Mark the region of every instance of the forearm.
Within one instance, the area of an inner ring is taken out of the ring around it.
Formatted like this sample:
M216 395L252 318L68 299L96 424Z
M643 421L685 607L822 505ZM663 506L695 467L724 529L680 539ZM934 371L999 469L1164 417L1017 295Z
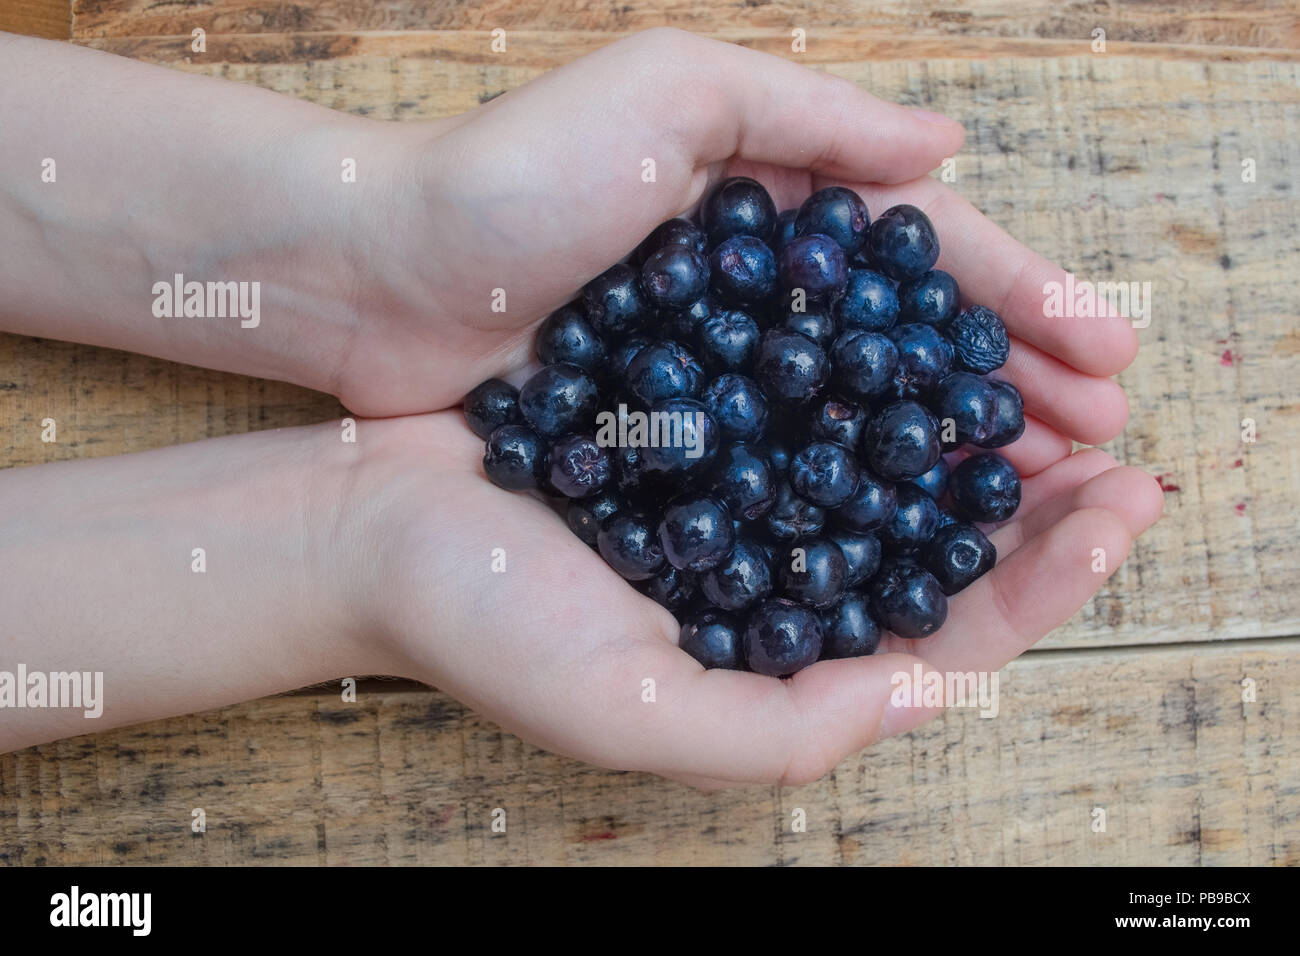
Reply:
M0 752L66 736L227 704L343 676L392 671L367 616L368 596L349 563L371 551L343 496L359 447L340 441L339 425L331 424L230 437L144 453L0 471ZM4 695L4 672L16 676L21 665L28 674L58 672L102 673L103 716L87 720L82 708L18 707Z
M329 390L360 327L362 277L392 190L383 183L393 126L335 112L252 87L172 71L64 44L0 34L0 327L10 331L102 345ZM156 284L174 285L176 275L204 286L204 316L166 314L175 296L162 297ZM246 283L244 303L258 308L220 317L229 286L215 291L208 315L207 283ZM343 181L346 159L356 161L356 182Z

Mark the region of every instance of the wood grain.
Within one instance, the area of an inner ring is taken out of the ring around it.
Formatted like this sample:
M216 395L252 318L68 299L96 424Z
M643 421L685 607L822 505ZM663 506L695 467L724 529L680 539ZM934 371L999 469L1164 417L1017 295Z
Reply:
M73 36L72 23L72 0L5 0L0 5L0 31L52 39L69 39Z
M0 862L15 864L207 863L212 864L988 864L1300 864L1300 816L1297 811L1300 640L1108 652L1064 652L1023 657L1004 671L997 717L984 720L971 709L952 710L924 729L851 757L816 785L789 789L762 787L708 794L645 775L600 771L522 744L438 693L364 685L355 704L328 692L287 696L39 747L0 758ZM195 807L206 812L207 833L190 831ZM505 810L506 833L491 832L493 809ZM1257 701L1243 702L1241 681L1256 681ZM806 812L807 832L791 832L796 808ZM1095 807L1105 810L1105 832L1092 830Z

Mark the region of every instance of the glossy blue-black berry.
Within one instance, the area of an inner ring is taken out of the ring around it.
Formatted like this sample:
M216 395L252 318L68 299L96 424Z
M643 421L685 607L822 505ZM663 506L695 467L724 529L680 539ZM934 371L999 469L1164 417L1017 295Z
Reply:
M826 533L825 537L836 544L844 555L846 563L845 587L850 589L865 584L878 570L882 554L882 548L878 537L871 532L862 533L850 531L841 528Z
M606 348L603 341L580 310L571 304L565 306L551 314L543 323L539 330L536 342L536 353L540 362L544 365L563 363L577 366L595 375L600 375L606 360Z
M839 186L831 186L819 190L808 197L800 207L794 222L794 236L818 234L829 236L849 255L856 253L865 243L869 226L868 208L859 195L852 190Z
M891 555L914 555L927 544L936 532L939 518L938 507L934 499L911 482L899 484L896 488L897 506L893 518L880 529L879 536L884 550Z
M822 635L820 622L815 612L792 601L779 598L769 598L760 602L747 616L744 634L744 653L749 669L760 674L777 677L790 675L815 662L821 653Z
M996 428L997 394L990 382L969 372L953 372L941 380L934 390L930 406L943 429L950 420L953 424L954 444L977 443L987 440Z
M708 236L710 247L715 247L727 239L739 235L749 235L765 241L772 236L777 218L775 206L767 190L755 180L745 177L732 177L720 183L705 200L700 211L702 224Z
M776 500L763 520L770 536L780 541L789 542L820 533L826 522L826 511L806 501L795 493L788 480L778 479Z
M858 487L849 499L831 513L837 525L852 531L862 532L875 531L893 519L897 507L897 498L895 486L892 482L882 480L863 467L860 471Z
M651 305L661 309L677 309L686 307L703 295L709 284L710 272L709 262L703 254L683 245L671 244L650 255L645 261L641 271L642 288Z
M720 431L715 420L702 403L692 399L674 398L657 403L651 407L649 432L653 434L653 442L640 449L646 472L679 477L691 474L703 474L711 464L720 444Z
M895 327L887 333L897 348L899 359L893 377L890 390L895 397L903 399L927 396L952 369L953 346L942 334L930 325L915 323Z
M730 611L740 611L748 608L769 594L773 587L773 577L767 554L761 546L752 540L740 538L722 562L701 576L700 587L706 598L716 607Z
M909 483L922 490L937 502L942 499L946 491L951 469L945 459L941 457L931 469L923 474L911 479Z
M960 293L958 285L953 276L942 270L931 270L902 284L897 289L900 324L921 323L943 329L958 312Z
M871 260L890 277L901 282L918 277L932 269L939 256L940 246L933 225L925 214L917 207L905 204L892 207L879 216L870 226L867 247Z
M680 309L660 310L660 331L664 337L681 342L694 342L700 328L704 322L724 307L712 293L707 293L685 307Z
M666 564L663 568L652 577L635 585L640 592L671 612L676 613L685 608L695 596L698 590L698 583L695 575L690 572L680 570Z
M612 468L610 457L606 449L600 446L592 436L575 434L561 438L551 447L549 457L549 476L552 487L567 498L582 498L600 491L611 480Z
M778 563L778 575L783 594L787 597L818 609L825 609L839 600L845 589L848 572L847 560L838 545L828 539L816 537L796 542Z
M814 410L810 422L810 430L813 437L824 440L834 442L849 449L857 449L868 420L867 410L855 403L832 398L819 403Z
M628 337L611 347L607 347L607 356L605 372L605 378L621 387L626 375L627 368L631 361L643 348L654 343L654 339L648 336L637 335Z
M891 388L899 359L897 347L885 334L860 331L849 331L840 335L835 341L832 351L832 384L840 392L862 401L882 396Z
M992 568L997 562L996 548L979 529L965 522L955 522L938 530L924 550L924 564L937 580L945 594L950 596L959 592Z
M1022 397L1017 388L1008 382L989 380L989 385L993 388L996 398L995 412L993 429L989 436L977 443L982 448L1000 448L1012 443L1023 435L1025 428Z
M832 239L823 235L805 235L795 239L782 249L778 262L779 275L782 287L787 291L802 289L808 299L829 301L843 292L847 282L848 271L843 249Z
M835 320L824 307L814 303L807 303L808 307L804 311L783 310L777 319L775 326L806 335L825 351L834 340L837 332Z
M841 331L853 330L883 332L895 326L899 313L899 302L894 283L883 274L863 269L853 269L849 271L844 294L834 303L834 317L838 321Z
M771 329L764 333L761 339L754 367L755 376L767 395L774 400L791 403L803 403L814 397L824 386L830 371L827 356L812 340L802 334L781 329Z
M868 597L860 591L849 591L834 605L821 614L820 619L823 635L823 642L820 660L852 658L874 654L879 645L881 634L880 628L871 614Z
M980 306L973 306L959 314L950 321L945 331L952 343L955 354L954 360L957 367L976 374L986 374L1003 366L1008 359L1010 346L1008 333L1002 320L993 310Z
M494 430L488 438L483 459L483 467L486 475L496 485L511 490L526 490L539 488L545 473L547 446L543 439L534 431L526 426L517 424L504 424Z
M724 502L735 519L754 520L762 517L771 509L776 499L776 480L766 457L758 447L737 443L723 448L716 457L708 483L709 492Z
M723 299L738 304L752 304L765 303L775 295L777 288L776 260L770 248L761 240L752 236L742 235L731 237L715 247L708 258L711 276L710 288Z
M553 439L565 434L584 431L592 427L598 403L598 387L590 374L575 366L564 364L544 366L525 382L519 393L519 407L523 420L543 438Z
M513 386L499 379L491 378L479 384L465 397L463 409L466 421L472 432L481 439L486 439L500 425L517 423L521 420L518 405L518 390Z
M642 264L653 254L670 245L679 245L701 254L705 254L707 239L702 229L688 219L676 218L665 221L658 226L639 244L632 257L634 264Z
M876 413L869 423L863 437L862 452L866 462L878 476L891 481L904 481L921 475L933 468L940 456L940 435L937 421L925 407L913 401L899 401L886 406Z
M902 638L913 639L925 637L939 629L947 618L947 600L937 580L926 569L907 561L890 561L885 563L868 587L872 614L880 625Z
M1021 498L1021 479L1013 465L999 454L989 452L972 456L964 460L954 470L948 482L955 512L969 521L987 523L1005 521L1013 515L1019 506Z
M794 225L798 213L798 209L788 209L783 211L778 215L772 238L771 245L774 252L779 254L782 248L795 238Z
M705 371L694 356L680 343L664 340L642 348L629 362L625 376L627 390L644 405L649 406L666 399L683 397L692 398L699 394L707 379Z
M633 581L649 580L665 566L665 556L653 519L647 515L620 510L603 522L597 536L597 548L605 562L625 579Z
M571 499L568 504L565 517L568 526L583 542L592 547L596 546L597 537L601 524L625 506L617 492L608 487L588 497Z
M730 371L747 371L757 351L760 335L759 327L750 315L737 309L724 309L707 318L697 331L695 342L700 363L715 374Z
M859 478L859 467L853 454L843 446L829 441L817 441L806 446L796 454L790 465L789 480L794 491L802 498L822 508L835 508L847 501L856 489Z
M667 504L658 530L660 541L666 558L674 567L697 572L709 570L722 562L734 547L735 535L730 514L725 504L710 496L688 493L676 497Z
M790 442L780 437L770 437L765 444L768 458L775 476L784 476L788 474L789 465L796 450Z
M687 616L680 631L679 647L708 669L745 670L742 630L738 621L730 614L710 608L698 610Z
M639 273L627 264L616 264L587 284L581 292L589 321L602 336L623 335L639 330L655 313L641 290Z
M728 372L709 382L701 396L701 400L714 418L721 430L724 438L734 441L758 441L765 434L768 416L768 406L766 398L757 383L743 375Z

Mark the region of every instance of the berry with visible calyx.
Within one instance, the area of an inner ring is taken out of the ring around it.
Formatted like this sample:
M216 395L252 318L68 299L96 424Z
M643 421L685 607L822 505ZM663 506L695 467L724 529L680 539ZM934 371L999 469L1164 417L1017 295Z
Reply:
M950 596L959 592L994 567L997 559L996 548L982 532L972 524L956 521L938 530L927 545L924 552L924 564L937 580L945 594Z
M1018 508L1021 500L1021 479L1013 465L999 454L988 452L968 457L954 469L949 481L949 488L956 513L970 521L986 523L1002 522L1010 518Z
M796 454L790 464L789 479L794 491L801 497L815 505L825 508L835 508L847 501L856 489L859 478L859 468L856 459L848 449L841 445L827 441L818 441L807 445Z
M557 441L549 451L549 474L551 485L561 494L569 498L583 498L600 491L611 480L612 468L609 454L590 435L569 435Z

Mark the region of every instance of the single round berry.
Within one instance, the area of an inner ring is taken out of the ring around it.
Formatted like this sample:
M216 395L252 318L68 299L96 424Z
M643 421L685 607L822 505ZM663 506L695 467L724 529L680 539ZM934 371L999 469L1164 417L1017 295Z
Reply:
M994 390L996 399L993 429L988 437L977 443L979 447L992 449L1006 446L1020 438L1025 430L1025 422L1022 396L1016 387L1008 382L989 380L989 384Z
M842 445L826 441L818 441L807 445L796 454L790 465L789 480L795 492L801 497L815 505L825 508L835 508L847 501L856 489L859 478L859 467L852 453Z
M818 404L813 413L810 425L810 430L813 437L827 441L834 442L849 449L858 448L868 420L868 415L865 409L856 403L834 399L829 399Z
M479 384L465 398L463 411L467 423L473 433L481 439L486 439L498 426L520 422L518 391L515 387L499 379L491 378Z
M839 600L845 590L848 567L845 557L838 545L828 539L817 537L796 543L790 550L789 555L780 561L778 575L785 597L824 610Z
M831 186L819 190L808 197L801 206L794 221L794 233L796 237L814 234L826 235L832 239L849 255L856 253L865 244L869 223L868 208L859 195L850 189L839 186Z
M987 374L1003 366L1008 359L1010 345L1008 333L1002 320L993 310L980 306L973 306L952 319L945 330L952 343L955 354L954 360L957 367L976 374Z
M704 370L694 356L683 346L676 342L664 340L642 348L629 362L625 378L628 391L646 407L667 399L681 397L692 398L698 395L707 379Z
M929 471L917 477L910 479L909 483L923 491L937 502L942 499L946 491L951 469L945 459L941 457Z
M814 234L797 237L782 249L779 260L779 274L782 286L787 291L802 289L808 299L831 300L845 290L848 271L843 249L832 239L826 236Z
M595 547L600 526L604 521L624 507L623 501L615 491L608 487L588 497L571 499L568 504L565 517L568 527L587 545Z
M643 294L637 271L625 264L616 264L583 287L582 296L588 319L601 335L624 335L640 329L653 316L653 310Z
M483 459L484 472L493 483L509 490L527 490L539 488L544 474L547 451L546 444L536 432L524 425L504 424L495 429L488 438Z
M997 394L990 383L978 376L968 372L953 372L941 380L935 388L930 406L938 419L942 430L946 430L951 421L954 441L948 444L979 443L991 436L996 426Z
M954 470L948 482L955 512L969 521L988 523L1001 522L1010 518L1019 506L1021 498L1021 479L1013 465L999 454L989 452L972 456L962 461Z
M886 563L868 587L872 613L878 623L901 638L915 639L927 636L940 628L947 618L947 600L937 580L926 570L911 562L897 561Z
M872 261L890 277L901 282L921 276L933 267L939 256L940 246L933 225L925 214L917 207L905 204L891 207L871 224L866 248Z
M710 493L725 503L734 519L750 521L760 518L770 511L776 500L776 481L766 457L758 447L736 443L723 448L716 458L708 483Z
M722 181L707 197L701 207L701 220L711 248L736 235L749 235L765 241L771 237L777 218L775 206L768 191L755 180L745 177L735 177Z
M744 633L744 648L745 658L750 670L764 675L779 677L792 674L815 662L820 655L822 640L821 623L814 612L792 601L778 598L769 598L760 602L748 615Z
M829 363L825 354L811 339L799 333L778 329L772 329L762 334L754 368L757 379L767 395L774 400L793 403L802 403L814 397L825 385L829 372Z
M826 538L838 545L846 560L845 588L854 588L866 583L877 572L881 559L882 549L878 537L871 533L861 533L840 529L826 533Z
M924 564L937 580L945 595L950 596L959 592L995 566L997 558L995 547L983 533L973 525L958 521L939 529L926 547Z
M584 431L592 426L598 401L597 383L588 373L575 366L564 364L544 366L525 382L519 393L519 405L522 419L543 438L553 439L565 434Z
M552 486L561 494L569 498L582 498L598 492L609 482L612 472L610 456L590 435L575 435L563 437L551 447L549 459L549 475Z
M896 488L893 483L882 480L864 468L860 470L858 486L853 495L843 504L831 513L836 524L851 531L866 532L881 528L893 519L897 506Z
M900 324L921 323L943 329L958 312L960 296L959 286L953 276L942 270L931 270L900 285L897 291Z
M898 349L889 338L879 333L859 331L847 331L835 341L832 352L832 384L839 391L862 402L884 395L891 387L899 360Z
M597 536L598 551L607 564L627 580L640 581L650 579L665 566L665 555L652 519L648 516L633 512L619 511L603 522Z
M758 441L765 433L768 416L768 406L766 398L757 383L743 375L728 373L720 376L708 384L700 398L721 429L723 437L736 441Z
M700 580L701 591L713 605L724 610L739 611L748 608L769 594L773 588L772 572L767 555L761 546L752 541L742 538L737 540L732 550L720 564L703 574Z
M606 361L606 349L603 341L579 309L572 305L566 305L549 316L543 323L538 333L536 345L537 358L544 365L563 363L577 366L593 374L600 374Z
M806 501L796 494L787 480L778 480L776 500L763 520L770 536L780 541L788 542L818 534L824 527L826 518L824 510Z
M922 475L934 467L940 456L940 438L937 420L927 409L913 401L899 401L886 406L872 418L863 437L862 452L868 465L880 476L891 481L902 481Z
M710 288L723 299L740 304L765 303L775 295L777 288L777 275L776 260L770 248L760 239L747 235L738 235L723 241L710 254L708 263L711 275Z
M932 326L921 324L896 326L887 333L898 350L899 360L892 379L891 390L895 397L902 399L927 396L951 370L953 358L953 348L950 342Z
M674 567L698 572L709 570L722 562L734 547L735 535L731 517L726 505L712 497L688 493L677 497L668 503L659 526L659 537L666 558Z
M637 264L642 264L653 254L670 245L679 245L698 253L705 254L707 240L703 230L688 219L675 218L666 221L658 226L639 244L632 257L632 261Z
M786 310L777 319L775 326L806 335L824 350L833 343L836 333L836 324L834 319L824 308L818 307L816 303L810 303L814 307L802 311Z
M698 355L703 366L717 373L728 371L743 371L748 369L757 350L760 337L759 327L751 316L741 310L727 309L718 312L705 320L698 330L696 341Z
M879 646L881 631L870 611L869 601L865 594L857 591L849 591L834 605L821 614L820 619L823 635L823 643L820 660L852 658L874 654Z
M708 669L744 670L743 640L740 625L731 615L712 609L698 611L688 616L682 626L679 639L679 647Z
M635 585L640 592L671 612L675 613L685 608L696 595L698 586L695 575L689 572L680 570L666 564L655 576Z
M833 314L843 331L853 330L883 332L894 326L899 314L899 302L893 281L878 272L861 269L850 269L848 275L846 287L843 295L835 301Z
M686 307L703 295L709 284L710 272L709 262L701 253L680 244L671 244L650 255L645 261L641 273L641 281L645 296L653 307L667 309L677 309Z
M612 347L607 349L607 357L605 371L606 380L614 382L620 388L626 375L627 368L633 358L645 347L654 344L655 340L647 336L637 335L628 337Z
M897 506L893 518L880 529L880 537L884 550L891 555L909 555L918 553L930 540L938 528L938 507L934 499L911 482L896 485Z
M684 398L674 398L657 403L650 409L647 439L648 443L640 449L646 472L672 476L702 473L710 466L720 444L720 434L716 421L701 402Z

